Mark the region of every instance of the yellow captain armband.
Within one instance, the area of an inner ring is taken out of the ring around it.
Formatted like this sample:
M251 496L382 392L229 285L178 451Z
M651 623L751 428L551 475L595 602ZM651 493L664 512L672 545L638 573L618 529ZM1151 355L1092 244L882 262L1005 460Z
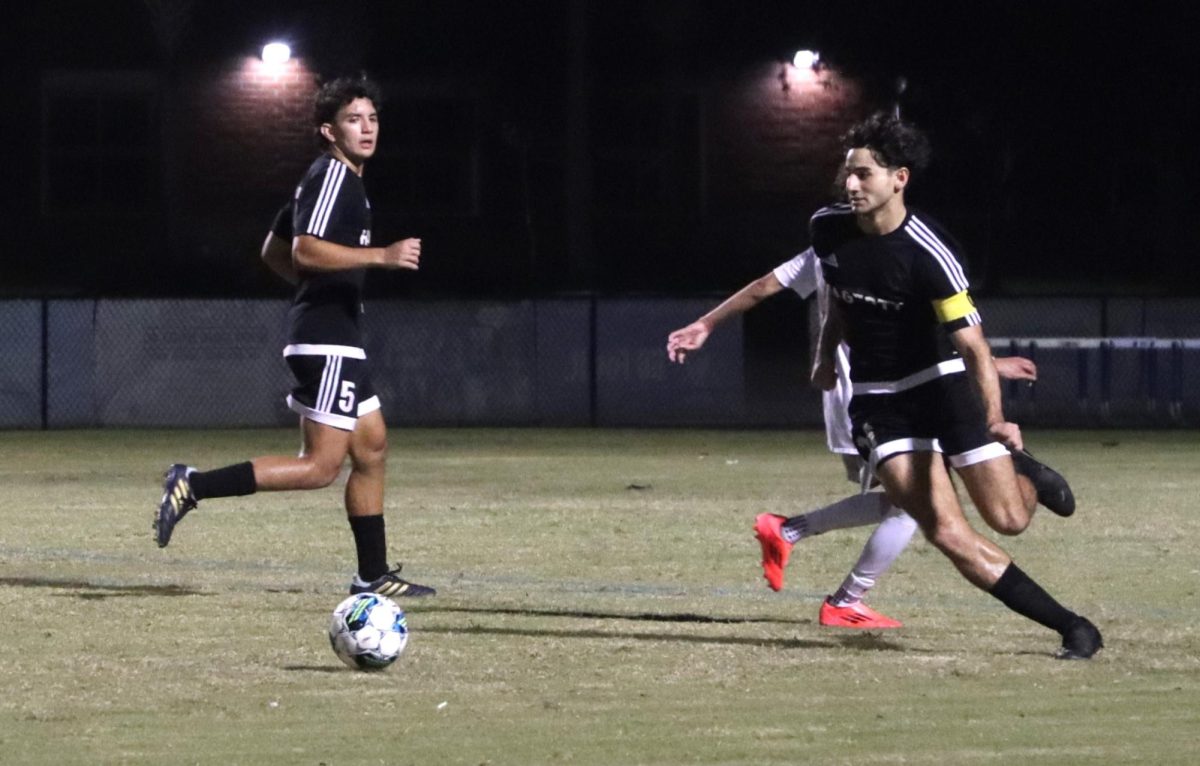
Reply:
M939 321L943 323L948 323L968 316L976 312L976 308L968 292L965 290L945 299L932 301L933 308Z

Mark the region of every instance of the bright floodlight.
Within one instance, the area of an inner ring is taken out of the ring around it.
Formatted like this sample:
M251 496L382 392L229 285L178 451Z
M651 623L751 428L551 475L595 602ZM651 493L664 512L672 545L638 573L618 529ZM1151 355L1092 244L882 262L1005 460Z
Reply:
M814 68L819 64L820 56L818 52L809 50L798 50L794 56L793 61L794 66L799 69L809 69Z
M278 42L273 42L264 46L262 53L262 61L268 65L279 65L287 62L290 58L290 48L286 43Z

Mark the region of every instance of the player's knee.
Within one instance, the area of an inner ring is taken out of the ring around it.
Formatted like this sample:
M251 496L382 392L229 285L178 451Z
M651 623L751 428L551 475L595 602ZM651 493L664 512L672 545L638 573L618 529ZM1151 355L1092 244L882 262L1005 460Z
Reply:
M991 527L1001 535L1012 536L1022 533L1028 526L1031 519L1023 504L1011 504L1001 508L996 512L987 515L987 519Z
M367 470L377 468L385 464L388 451L388 443L385 436L355 444L351 452L351 459L356 470Z
M341 468L340 462L330 460L310 459L307 463L304 478L304 489L320 489L330 486L338 478Z
M957 558L970 552L972 541L970 531L965 525L957 524L937 523L932 526L924 529L925 535L929 542L941 552L953 558Z

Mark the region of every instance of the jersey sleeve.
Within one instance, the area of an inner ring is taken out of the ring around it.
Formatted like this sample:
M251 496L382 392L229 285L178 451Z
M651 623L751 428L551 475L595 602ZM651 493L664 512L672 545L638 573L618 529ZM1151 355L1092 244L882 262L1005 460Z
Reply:
M293 238L293 204L289 200L276 214L273 220L270 230L273 235L290 243Z
M292 227L294 236L307 235L327 239L327 232L332 215L342 196L340 192L347 172L347 165L331 157L322 172L310 172L298 187L293 205Z
M914 265L914 276L917 280L918 292L929 300L936 317L948 332L981 323L981 317L969 293L969 283L961 263L957 246L947 237L914 216L906 224L905 230L920 246L921 252Z
M775 277L784 287L792 289L802 298L807 298L817 289L816 258L814 250L810 247L786 262L776 267L773 271Z

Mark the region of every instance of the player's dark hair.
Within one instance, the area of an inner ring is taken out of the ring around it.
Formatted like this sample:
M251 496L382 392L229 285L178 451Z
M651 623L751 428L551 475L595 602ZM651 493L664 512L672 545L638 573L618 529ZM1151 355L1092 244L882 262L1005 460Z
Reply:
M320 127L324 124L334 122L339 110L356 99L363 98L370 99L378 111L381 106L382 95L378 85L364 73L357 76L341 77L322 84L315 97L313 117L318 145L322 148L326 148L330 142L320 133Z
M902 167L908 168L914 174L928 166L932 149L925 134L913 124L904 121L895 115L884 112L878 112L851 127L842 137L843 151L867 147L878 164L893 170Z

